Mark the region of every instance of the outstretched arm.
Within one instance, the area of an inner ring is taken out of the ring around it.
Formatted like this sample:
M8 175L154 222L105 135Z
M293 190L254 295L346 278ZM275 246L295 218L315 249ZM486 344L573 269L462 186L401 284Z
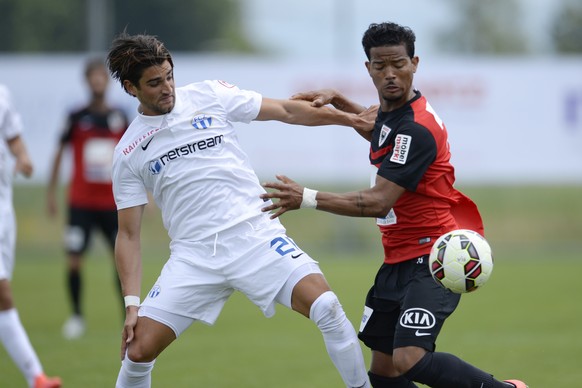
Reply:
M349 99L335 89L322 89L318 90L298 93L291 97L292 100L302 100L311 102L311 105L315 107L320 107L330 104L337 109L345 112L357 114L366 120L371 121L375 121L378 111L379 105L374 105L368 108L356 102ZM371 129L362 131L357 128L354 129L365 139L369 142L371 139Z
M338 91L333 89L322 89L318 90L298 93L291 97L292 100L301 100L310 101L314 107L319 107L330 104L336 108L345 112L359 114L366 110L366 107L356 102L349 99Z
M310 207L340 215L356 217L374 217L381 218L386 217L396 201L404 192L404 188L384 178L377 176L376 183L372 188L354 192L343 193L317 192L307 189L283 175L277 175L278 182L268 182L263 184L264 188L276 190L261 195L261 199L278 199L278 201L261 209L265 212L274 211L270 218L276 218L288 211L298 209L302 207Z
M256 120L261 121L275 120L291 124L296 124L309 126L332 125L340 125L352 127L359 131L370 131L375 123L367 117L345 112L331 107L315 107L310 103L306 101L294 100L280 100L267 98L263 98L261 108Z

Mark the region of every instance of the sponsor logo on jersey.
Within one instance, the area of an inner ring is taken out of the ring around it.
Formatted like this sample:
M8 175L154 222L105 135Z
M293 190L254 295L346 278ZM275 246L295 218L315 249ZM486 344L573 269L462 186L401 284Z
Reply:
M160 130L162 128L157 128L148 131L143 134L134 140L126 147L122 151L124 155L128 155L129 154L140 144L145 140L147 139Z
M380 147L384 143L392 129L389 127L385 125L383 125L380 133L378 145Z
M183 145L175 148L167 152L157 159L150 161L149 166L150 173L153 175L159 174L165 165L174 160L211 148L218 146L223 142L224 135L219 135Z
M397 223L397 217L393 209L390 209L390 210L387 216L383 218L377 218L376 221L377 225L382 226L384 226L393 225Z
M146 142L148 143L143 144L141 147L143 151L146 151L154 137L152 137Z
M390 161L396 163L404 165L406 163L408 154L409 152L412 139L409 135L398 134L395 139L395 142L393 152Z
M199 129L206 129L210 127L211 127L213 119L211 117L204 114L200 114L195 116L194 116L191 123L194 128Z
M218 80L218 83L225 87L229 88L233 88L236 86L234 85L222 80Z
M433 314L429 311L425 309L421 308L410 308L405 311L402 315L400 319L400 325L407 328L416 329L429 329L435 326L436 320Z

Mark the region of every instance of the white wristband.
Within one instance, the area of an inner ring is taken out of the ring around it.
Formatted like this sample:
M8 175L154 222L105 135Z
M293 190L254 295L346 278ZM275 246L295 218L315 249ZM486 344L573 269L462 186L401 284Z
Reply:
M300 208L311 208L315 209L317 207L317 203L316 196L318 191L316 190L309 189L305 187L303 191L303 195L301 205L300 203Z
M132 295L128 295L124 297L125 306L126 308L130 306L135 306L139 307L140 305L140 298L137 296Z

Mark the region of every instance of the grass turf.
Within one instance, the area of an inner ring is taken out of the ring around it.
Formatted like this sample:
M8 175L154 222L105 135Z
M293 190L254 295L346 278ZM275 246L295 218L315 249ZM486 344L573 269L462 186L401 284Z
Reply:
M447 322L437 344L438 350L453 353L500 378L523 378L532 387L578 387L582 374L578 364L582 338L579 333L582 314L580 274L582 270L582 187L471 187L464 190L480 205L496 261L492 278L481 290L464 296L458 309ZM119 367L119 349L122 313L112 278L113 266L102 241L97 239L85 262L85 310L88 326L87 335L76 341L65 341L59 332L69 310L65 288L64 260L60 246L62 222L49 220L44 216L42 187L20 186L15 189L15 203L19 226L16 267L13 280L14 297L22 320L47 373L62 376L65 387L100 387L113 386ZM310 321L281 307L273 319L265 319L257 308L239 294L234 294L214 327L196 324L162 354L153 372L154 387L257 387L261 386L330 388L343 386L326 353L319 333ZM370 220L349 219L307 210L283 216L289 234L320 263L352 322L358 327L365 294L381 261L381 251L376 230ZM144 294L153 282L167 255L167 239L156 210L150 209L146 215L144 233ZM4 350L0 350L0 388L25 387L24 380ZM365 358L369 360L368 350L364 349Z

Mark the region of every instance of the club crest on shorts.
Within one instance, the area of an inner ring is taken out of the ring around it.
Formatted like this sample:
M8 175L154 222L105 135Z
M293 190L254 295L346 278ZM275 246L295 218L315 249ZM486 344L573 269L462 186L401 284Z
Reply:
M383 125L381 129L380 135L379 138L378 146L380 146L384 143L392 129L385 125Z
M154 285L148 294L149 298L153 298L152 299L156 297L160 294L161 290L161 287L157 284L155 285Z

